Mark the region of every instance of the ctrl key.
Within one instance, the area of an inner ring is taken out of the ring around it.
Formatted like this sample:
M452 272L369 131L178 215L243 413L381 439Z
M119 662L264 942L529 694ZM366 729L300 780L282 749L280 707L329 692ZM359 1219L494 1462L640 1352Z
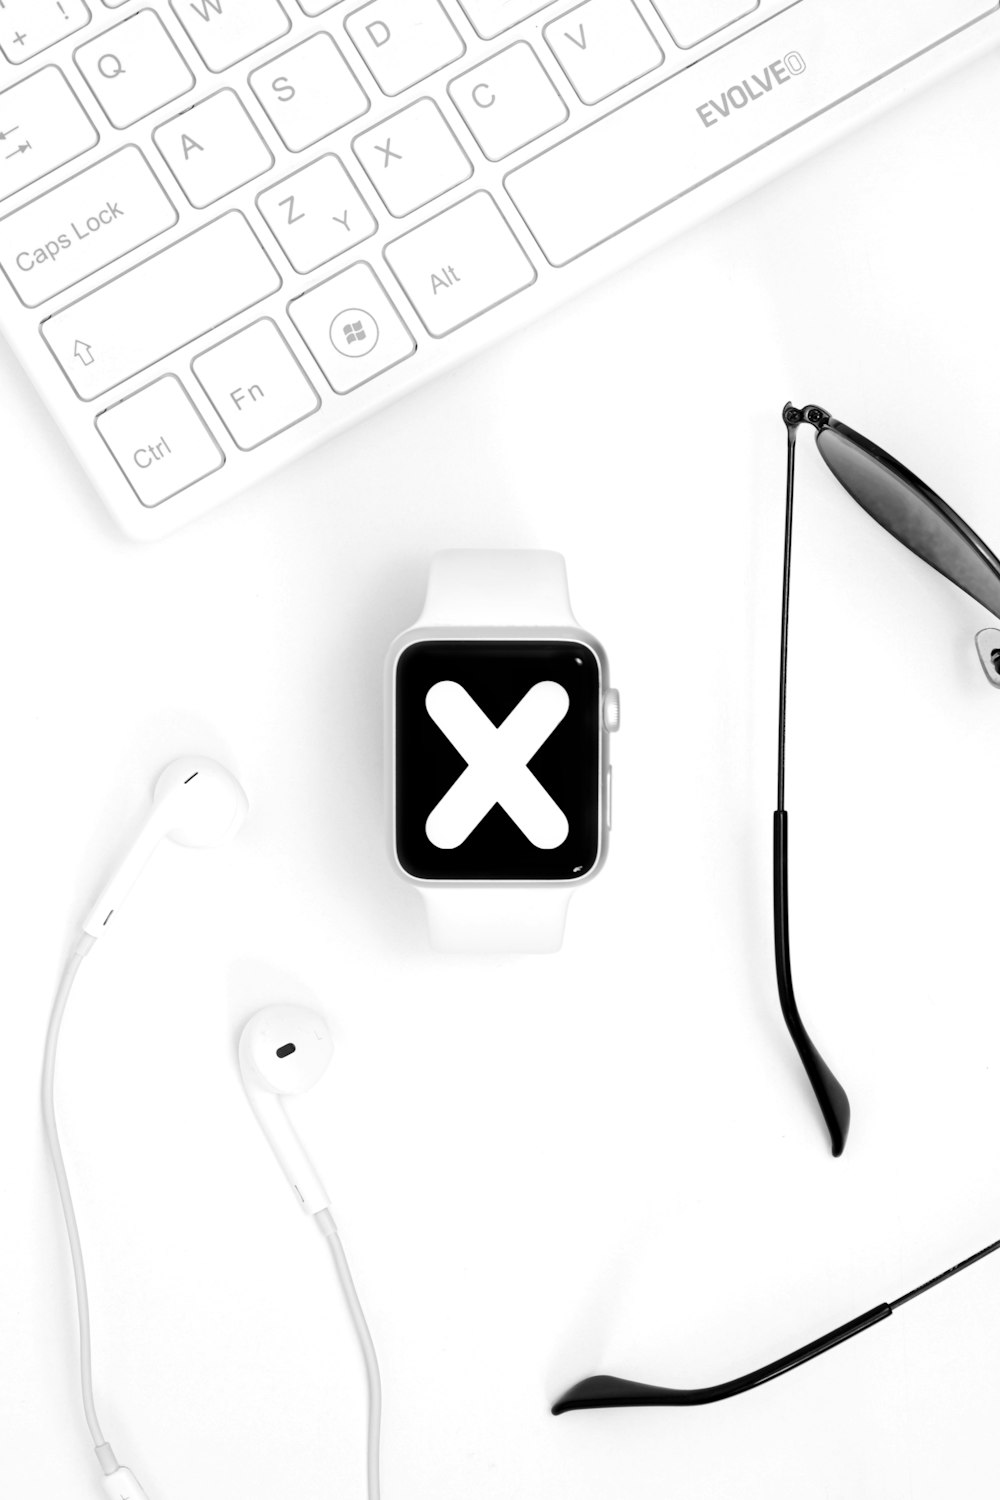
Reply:
M177 376L165 376L96 417L96 427L142 505L153 508L223 466L224 456Z

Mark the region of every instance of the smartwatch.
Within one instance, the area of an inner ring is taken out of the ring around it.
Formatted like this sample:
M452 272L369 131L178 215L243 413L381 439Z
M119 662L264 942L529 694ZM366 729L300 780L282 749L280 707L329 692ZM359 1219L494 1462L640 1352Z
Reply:
M388 795L391 855L399 873L418 888L426 905L432 945L440 951L472 953L537 953L557 951L561 945L571 890L596 875L606 858L611 817L610 734L620 726L619 694L609 686L607 658L599 642L579 626L571 610L564 558L554 551L445 551L433 557L424 609L416 624L393 642L387 662Z

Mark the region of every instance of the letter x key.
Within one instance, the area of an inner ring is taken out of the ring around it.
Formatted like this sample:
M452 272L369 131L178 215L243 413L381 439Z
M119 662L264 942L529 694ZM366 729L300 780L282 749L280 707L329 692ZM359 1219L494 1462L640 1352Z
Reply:
M401 153L394 151L391 146L391 138L387 138L385 145L376 143L375 149L383 154L384 160L384 168L390 166L390 159L402 160Z

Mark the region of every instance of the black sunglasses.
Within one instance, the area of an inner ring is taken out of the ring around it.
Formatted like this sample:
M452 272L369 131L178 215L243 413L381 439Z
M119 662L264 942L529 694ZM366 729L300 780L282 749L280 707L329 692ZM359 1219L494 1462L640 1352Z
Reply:
M1000 619L1000 562L959 516L913 474L878 447L813 404L800 409L787 404L782 412L787 431L787 470L781 629L777 811L774 815L774 919L777 980L782 1012L822 1112L835 1157L844 1152L851 1110L847 1094L813 1044L801 1020L792 985L788 917L788 824L785 806L785 748L788 640L796 435L802 422L814 427L820 455L846 490L875 520L912 551ZM711 1386L692 1389L665 1388L598 1374L576 1384L554 1404L553 1415L581 1409L641 1406L688 1406L716 1402L755 1388L803 1364L890 1316L895 1310L1000 1248L1000 1239L897 1299L880 1305L797 1350L746 1375ZM1000 630L992 628L979 632L975 642L989 682L1000 688Z
M843 1153L850 1123L850 1106L847 1094L814 1045L803 1024L793 990L790 953L788 899L788 819L785 807L785 757L788 644L796 435L803 421L815 428L817 448L830 470L857 503L904 545L1000 619L1000 561L962 519L923 482L880 448L814 404L798 409L787 403L783 411L787 434L786 508L781 626L777 798L773 832L774 929L777 982L782 1013L826 1123L834 1157ZM988 630L976 637L980 657L989 679L1000 687L1000 631Z

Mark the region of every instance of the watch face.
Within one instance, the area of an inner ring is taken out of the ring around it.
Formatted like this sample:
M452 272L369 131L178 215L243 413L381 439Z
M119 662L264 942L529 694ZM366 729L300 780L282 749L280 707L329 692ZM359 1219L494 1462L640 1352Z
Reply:
M600 852L600 665L591 647L577 641L428 641L408 646L397 661L395 684L395 839L398 862L409 875L427 880L573 880L592 870Z

